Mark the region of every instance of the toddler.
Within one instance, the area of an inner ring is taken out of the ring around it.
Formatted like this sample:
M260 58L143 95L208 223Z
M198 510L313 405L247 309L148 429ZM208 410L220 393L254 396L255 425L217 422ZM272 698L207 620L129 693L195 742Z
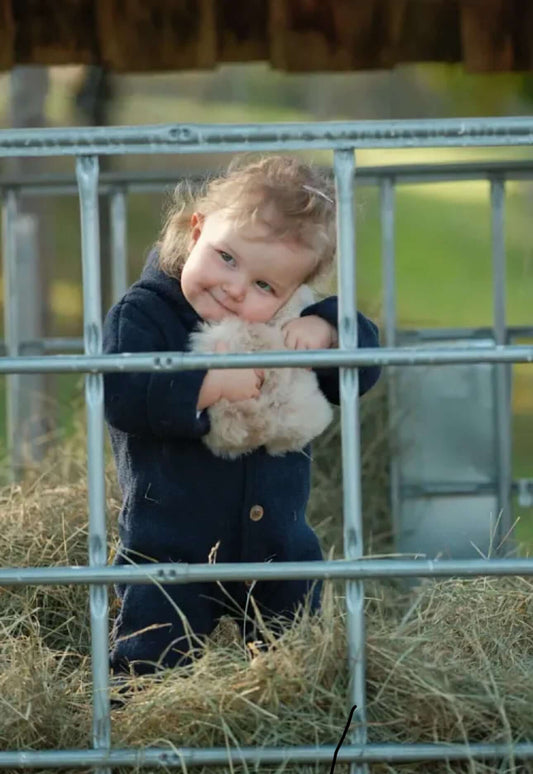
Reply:
M165 373L110 373L105 375L105 409L123 500L119 521L120 548L115 563L169 562L208 563L322 560L318 538L307 523L305 514L310 488L310 449L272 457L264 447L231 460L212 454L201 439L210 430L208 408L222 398L235 402L259 396L263 377L261 368L200 370ZM232 315L249 322L268 322L302 284L314 282L332 267L335 254L335 208L332 184L318 170L290 156L272 156L256 161L230 165L226 173L208 183L200 193L181 192L139 279L109 312L104 323L104 352L188 351L188 338L201 321L219 321ZM153 583L117 586L121 607L114 626L111 670L141 674L188 663L190 647L206 639L223 614L234 614L245 640L257 637L253 618L242 615L250 592L267 624L280 615L291 621L299 605L307 600L313 612L319 610L321 584L310 580L244 582L159 585ZM292 349L323 349L337 346L337 299L330 297L309 306L283 326L285 345ZM339 404L338 368L315 369L320 389L331 403ZM379 346L376 325L358 313L359 347ZM363 367L359 371L361 395L378 379L378 367Z

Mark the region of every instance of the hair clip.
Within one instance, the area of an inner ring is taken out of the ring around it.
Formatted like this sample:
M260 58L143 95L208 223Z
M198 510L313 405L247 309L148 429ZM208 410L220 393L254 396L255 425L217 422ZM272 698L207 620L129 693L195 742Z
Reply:
M330 203L334 205L334 201L331 198L321 191L311 186L305 185L301 186L306 190L319 196L320 196Z

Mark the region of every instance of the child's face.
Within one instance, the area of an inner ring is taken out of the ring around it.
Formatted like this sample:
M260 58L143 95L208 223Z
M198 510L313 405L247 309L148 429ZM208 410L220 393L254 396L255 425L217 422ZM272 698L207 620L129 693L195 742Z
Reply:
M234 222L225 211L218 211L204 217L195 212L191 221L193 247L182 270L181 285L185 298L204 320L217 321L229 316L236 316L249 322L268 322L301 284L310 276L315 265L315 254L311 249L294 242L273 238L269 227L263 223L252 224L244 229L237 230Z

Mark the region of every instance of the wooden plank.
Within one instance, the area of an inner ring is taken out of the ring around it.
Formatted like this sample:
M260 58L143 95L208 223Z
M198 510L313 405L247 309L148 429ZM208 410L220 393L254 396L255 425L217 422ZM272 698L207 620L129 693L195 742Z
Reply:
M475 72L488 71L505 71L514 69L514 50L512 30L512 26L514 0L462 0L461 11L462 59L467 70Z
M403 26L398 35L397 45L394 57L396 64L418 62L461 62L460 13L458 0L410 0L403 16Z
M307 71L318 70L347 70L391 67L401 62L418 61L456 61L460 56L459 21L457 0L364 0L337 0L331 3L320 0L271 0L273 15L271 38L271 61L274 66L287 70Z
M462 58L467 70L485 72L523 70L531 70L533 66L533 4L528 0L462 0L461 9L461 26L463 47Z
M467 70L489 72L533 69L533 2L529 0L67 0L0 0L0 69L7 69L16 64L56 64L77 63L102 65L115 72L136 72L212 68L221 62L266 61L278 69L293 71L350 71L371 68L389 68L404 62L463 62Z
M269 5L265 0L218 0L215 4L217 55L217 62L240 62L268 60L270 56L269 47Z
M70 0L66 2L55 2L55 0L16 0L12 5L14 32L14 64L28 64L57 65L73 63L88 64L96 60L99 55L97 42L93 0Z
M14 25L12 13L12 7L11 0L0 0L0 71L9 69L13 66L14 60Z
M374 25L376 21L376 0L368 0L363 4L347 0L337 0L335 4L318 0L271 0L270 44L270 60L274 67L285 70L298 71L323 70L349 70L356 66L377 66L374 42L376 38Z
M124 0L97 0L98 27L102 58L113 70L134 72L156 70L201 69L215 67L217 62L216 31L214 0Z

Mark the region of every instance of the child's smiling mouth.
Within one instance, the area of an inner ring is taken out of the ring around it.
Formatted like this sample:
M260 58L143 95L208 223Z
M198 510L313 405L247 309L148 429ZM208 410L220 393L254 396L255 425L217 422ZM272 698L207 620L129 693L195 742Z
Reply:
M237 312L236 312L229 308L215 296L212 292L208 291L209 296L215 301L217 305L221 308L227 313L233 315L237 315Z

